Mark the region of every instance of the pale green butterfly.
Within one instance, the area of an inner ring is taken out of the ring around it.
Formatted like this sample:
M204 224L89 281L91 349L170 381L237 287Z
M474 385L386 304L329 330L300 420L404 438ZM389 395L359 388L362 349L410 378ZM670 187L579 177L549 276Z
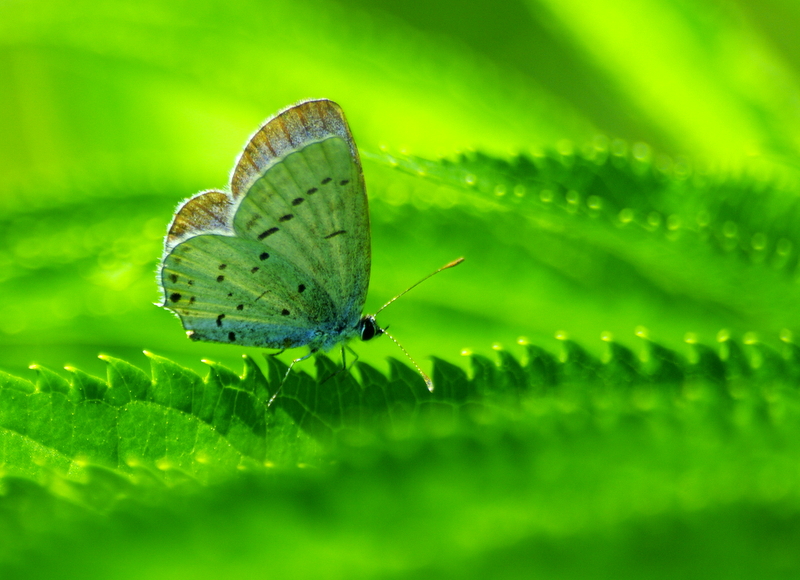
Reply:
M408 354L376 321L375 315L362 315L370 277L370 232L367 196L358 152L341 108L330 100L309 100L284 109L265 123L249 141L237 161L231 179L230 192L212 190L200 192L180 205L168 230L160 272L164 306L179 315L190 339L280 349L308 346L310 353L292 361L292 366L316 352L328 350L355 337L365 341L385 333ZM431 391L434 383L412 359ZM419 281L463 261L461 257Z

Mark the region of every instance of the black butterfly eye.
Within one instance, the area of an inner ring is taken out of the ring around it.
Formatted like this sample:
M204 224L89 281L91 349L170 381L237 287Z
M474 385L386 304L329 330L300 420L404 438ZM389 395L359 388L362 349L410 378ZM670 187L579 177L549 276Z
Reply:
M359 330L361 341L367 341L383 333L383 329L378 326L373 316L364 316L359 323Z

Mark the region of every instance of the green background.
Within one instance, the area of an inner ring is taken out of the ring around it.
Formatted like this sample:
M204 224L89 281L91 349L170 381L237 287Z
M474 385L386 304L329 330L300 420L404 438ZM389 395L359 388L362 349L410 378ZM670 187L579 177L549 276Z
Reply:
M243 351L263 366L260 351L188 341L176 317L152 304L160 299L155 277L166 228L179 201L203 189L223 187L246 139L274 112L301 99L328 97L343 106L361 153L371 206L373 267L368 312L439 266L462 255L465 263L430 280L381 313L380 319L429 373L436 356L446 377L477 376L473 352L495 361L498 352L524 359L528 342L565 361L565 336L608 365L610 343L629 347L638 357L647 336L679 358L682 370L704 358L696 342L722 354L728 390L785 386L747 410L716 418L718 400L701 397L654 405L583 398L592 377L576 378L562 397L495 402L493 420L439 428L436 421L408 429L409 441L362 440L353 452L288 424L274 448L287 470L266 479L203 481L187 506L175 481L145 500L140 492L115 492L157 510L141 520L102 519L115 501L69 500L47 512L34 510L37 485L44 497L72 497L28 474L2 487L13 500L4 507L14 518L39 522L0 555L25 567L39 553L55 553L40 569L95 559L91 549L48 550L77 521L83 522L70 541L125 555L117 564L95 562L91 573L121 575L119 562L151 553L148 569L168 561L187 574L240 567L244 575L263 568L261 544L213 545L208 534L225 530L239 541L260 534L277 576L402 577L415 575L529 577L531 573L603 577L603 571L698 575L732 558L745 577L768 560L776 577L797 570L791 546L798 533L796 361L783 351L800 325L797 263L800 127L800 5L791 1L648 0L468 2L376 1L109 2L0 2L0 370L34 381L31 364L106 375L99 353L149 368L143 349L205 374L204 358L240 371ZM386 339L353 345L362 359L385 374L402 354ZM164 505L187 532L172 546L162 542ZM765 346L736 368L728 338ZM755 421L764 400L781 408L779 428ZM6 474L37 454L4 452ZM20 430L3 423L4 450L13 449ZM303 546L326 560L332 569L302 561ZM779 362L761 380L752 378L765 359ZM77 450L65 457L84 468L90 453ZM247 515L273 509L272 493L282 504L268 519ZM685 371L682 386L713 383L707 374L689 381ZM295 472L310 456L320 473ZM96 491L97 474L82 482Z
M239 357L230 348L187 342L176 319L151 305L160 298L154 279L163 234L179 201L200 190L225 186L237 153L264 118L303 98L327 97L342 104L363 153L373 221L373 272L368 311L442 264L463 254L469 262L419 288L383 314L403 344L423 362L432 352L456 363L463 348L485 353L495 341L511 346L520 335L552 344L553 333L563 329L592 347L604 330L629 338L637 325L645 325L670 343L692 330L709 339L730 321L674 312L677 290L662 296L665 311L652 309L636 287L613 287L617 272L553 272L540 255L565 263L558 240L541 249L532 240L537 228L507 222L503 210L491 215L454 193L387 171L381 150L433 158L471 149L502 156L559 148L579 148L600 135L648 144L654 152L736 173L754 167L768 175L776 165L793 169L800 131L796 71L798 51L791 28L794 3L777 1L756 10L745 3L649 2L572 2L450 3L359 3L303 2L4 3L2 23L3 52L0 115L0 187L2 310L0 314L0 367L16 374L33 362L58 368L67 363L102 373L98 352L140 361L143 348L193 364L205 357L228 361ZM447 231L432 214L455 206L486 220L480 228L452 220ZM386 341L358 347L361 355L377 364L395 348Z

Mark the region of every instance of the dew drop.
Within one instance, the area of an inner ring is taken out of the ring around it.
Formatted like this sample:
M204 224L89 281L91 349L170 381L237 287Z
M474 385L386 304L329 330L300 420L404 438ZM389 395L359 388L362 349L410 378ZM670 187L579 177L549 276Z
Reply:
M592 140L592 145L595 150L599 153L603 153L608 152L609 148L609 139L606 135L598 134Z
M613 156L618 157L626 157L628 150L628 145L624 140L620 139L614 139L611 144L611 152Z
M682 224L682 221L680 216L676 214L671 214L667 219L667 230L674 231L679 230Z
M649 161L651 154L651 149L649 145L642 142L638 142L634 143L631 150L633 158L638 161Z
M759 343L758 334L752 331L747 331L743 336L742 340L744 344L749 345L754 345Z
M556 149L559 154L565 157L569 157L574 155L575 148L574 144L571 140L567 139L560 139L556 144Z
M632 222L634 218L634 213L632 209L628 208L623 208L619 213L619 218L620 222L624 224L628 224Z
M572 206L576 206L580 201L580 195L577 191L573 190L569 190L565 197L567 203Z

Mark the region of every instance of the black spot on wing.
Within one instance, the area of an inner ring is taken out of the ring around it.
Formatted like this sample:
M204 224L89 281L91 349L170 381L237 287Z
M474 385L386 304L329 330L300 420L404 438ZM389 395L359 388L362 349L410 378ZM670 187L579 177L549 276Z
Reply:
M308 189L306 193L309 195L311 195L317 192L319 190L315 187L311 187L313 188Z
M276 227L273 227L267 230L266 230L257 236L257 240L262 240L271 235L272 235L280 230Z
M176 292L177 293L174 293L170 294L169 299L174 303L175 303L181 300L182 295L181 294Z
M229 332L228 337L229 341L233 342L234 341L236 340L236 336L235 332Z
M281 312L281 313L283 316L287 316L290 315L290 311L287 309L283 309Z
M287 214L279 218L279 222L285 222L290 220L295 216L292 214Z
M300 284L298 287L298 292L301 293L306 289L306 286L304 284Z
M178 279L178 275L174 273L172 274L170 274L169 277L170 281L174 283L177 283Z
M192 304L196 301L196 297L195 296L191 296L193 297L190 297L189 303Z
M346 180L341 180L339 184L343 186L349 183L349 180L345 179Z
M263 261L269 258L269 254L267 252L263 252L259 255L259 259L262 261Z
M251 268L251 273L255 273L260 269L257 265L256 267Z
M292 205L295 206L299 205L305 201L305 198L299 197L292 200Z
M323 185L328 183L333 180L332 179L331 177L326 177L326 178L321 181L321 182Z
M222 321L225 317L225 314L219 314L216 320L216 325L219 327L223 326L222 325Z
M222 275L220 275L216 278L217 282L221 282L224 281L225 277Z
M243 304L238 304L236 308L236 309L240 311L243 310Z
M330 239L336 236L341 235L346 233L346 231L344 230L338 230L326 236L323 237L326 239Z
M228 265L223 263L218 266L219 270L224 270L227 266Z

